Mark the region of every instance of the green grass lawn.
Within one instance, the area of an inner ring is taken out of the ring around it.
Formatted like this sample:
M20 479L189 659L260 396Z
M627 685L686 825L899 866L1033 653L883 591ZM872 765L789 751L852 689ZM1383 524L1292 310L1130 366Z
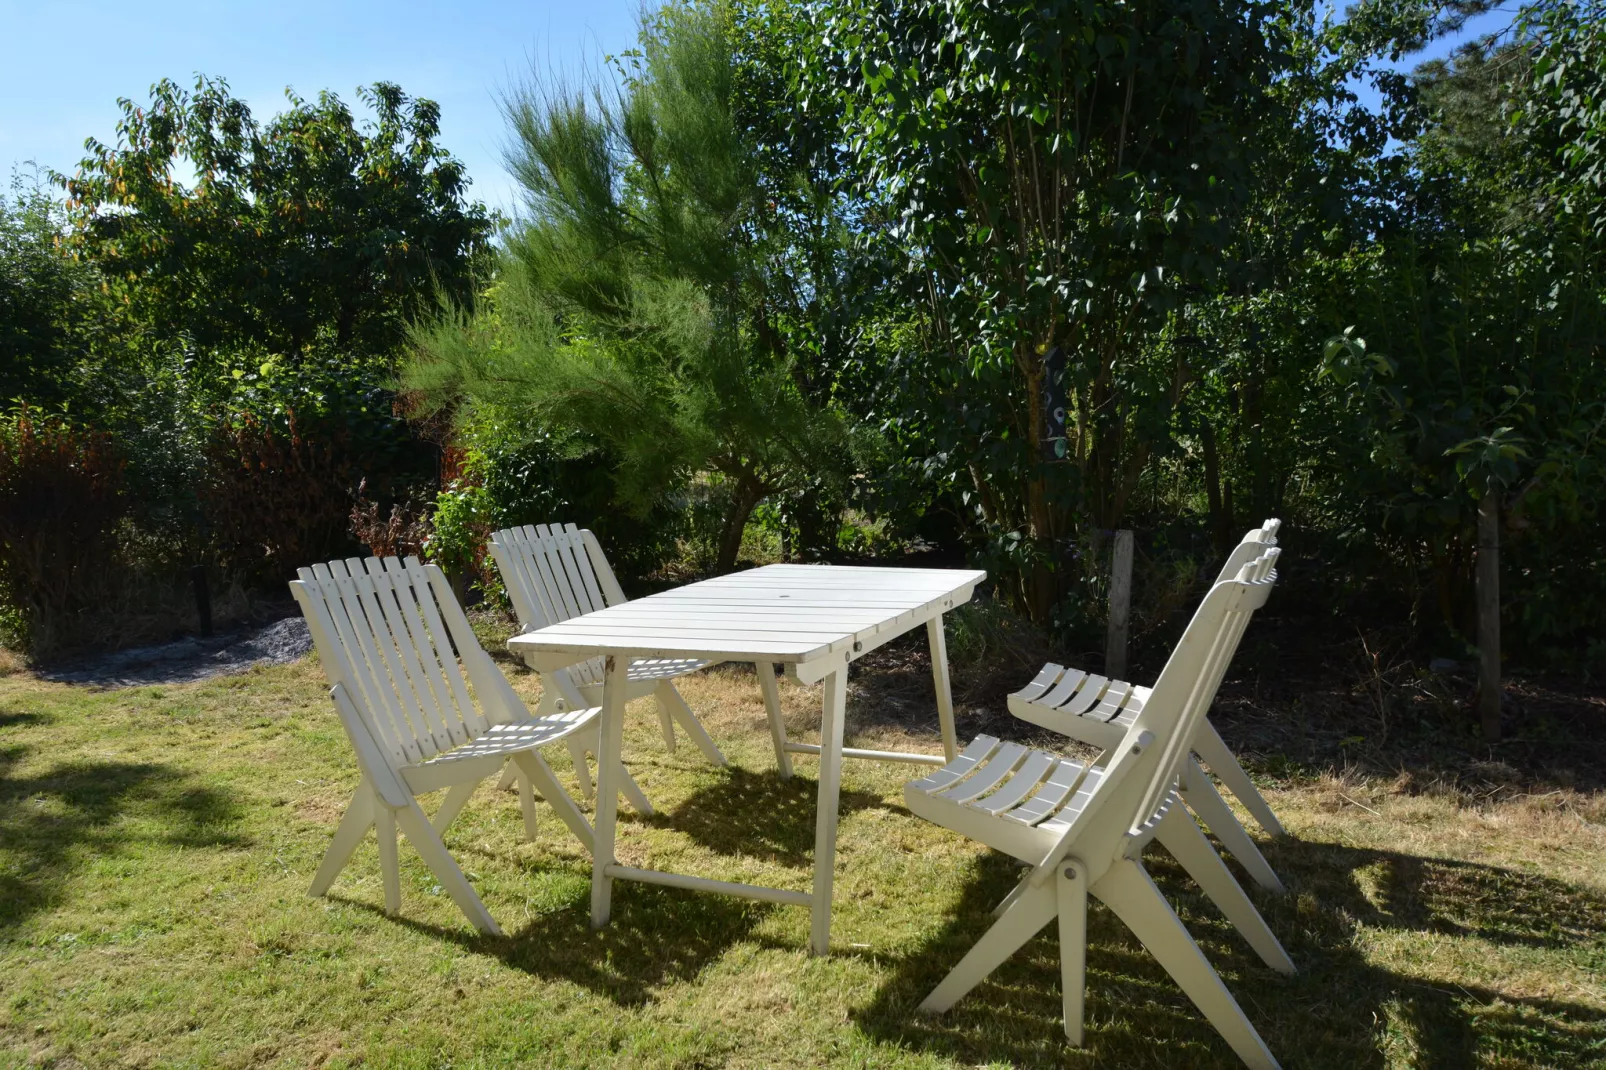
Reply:
M304 893L357 776L314 661L201 684L93 693L15 673L0 678L0 1066L978 1066L1237 1066L1229 1050L1134 940L1099 906L1090 917L1087 1047L1063 1044L1053 926L944 1018L917 1017L915 1004L978 937L1017 873L1012 863L906 813L899 789L912 768L849 762L845 777L832 956L809 958L805 910L619 882L609 929L588 928L589 859L544 806L539 840L524 842L516 798L484 786L447 840L508 937L477 936L404 842L402 915L384 917L377 854L370 839L324 900ZM1157 847L1149 866L1271 1047L1288 1066L1606 1066L1606 799L1569 790L1500 802L1393 782L1327 776L1267 786L1291 836L1264 847L1291 890L1285 899L1252 893L1302 971L1288 980L1267 970ZM632 707L625 755L660 814L647 820L622 807L620 861L783 887L808 887L816 765L802 758L794 781L777 780L754 676L731 668L688 680L682 689L733 762L716 771L687 746L667 756L648 707ZM864 744L936 748L935 737L878 729L864 699L850 707L849 735ZM817 727L818 691L782 685L793 732ZM535 678L504 663L533 706ZM549 757L569 777L562 747Z

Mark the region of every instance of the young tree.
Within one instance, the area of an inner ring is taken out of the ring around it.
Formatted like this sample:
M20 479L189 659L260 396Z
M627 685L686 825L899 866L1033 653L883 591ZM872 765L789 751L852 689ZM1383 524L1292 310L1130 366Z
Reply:
M809 105L826 100L841 108L867 214L882 217L908 265L909 297L925 299L930 329L921 381L941 384L932 400L954 399L938 432L956 440L946 454L966 472L987 528L1015 546L1031 615L1045 621L1064 587L1071 547L1089 532L1117 526L1194 373L1179 316L1188 295L1222 287L1244 268L1224 258L1269 173L1259 147L1282 141L1300 119L1299 91L1312 61L1300 19L1280 5L1234 0L1117 4L852 0L816 4L818 41L804 77Z
M47 409L79 400L74 387L98 329L97 319L106 311L100 290L100 279L91 265L74 259L64 246L65 222L61 208L43 189L26 187L20 179L13 182L11 198L0 196L0 409L19 401Z
M716 563L721 572L733 566L751 510L768 495L798 491L835 469L843 432L823 402L829 385L811 380L809 363L792 343L817 314L818 268L799 252L799 213L771 191L807 185L790 154L767 151L741 109L785 101L740 91L733 11L715 2L666 5L643 25L640 50L624 56L616 88L599 83L579 90L537 83L516 94L506 107L516 137L508 159L526 192L528 215L509 235L491 310L425 331L403 381L434 409L455 405L538 413L541 423L605 445L618 459L615 486L619 498L641 510L700 472L716 472L729 492ZM786 128L770 114L767 130Z
M294 362L314 343L326 343L348 359L390 355L404 339L408 317L429 306L437 288L460 302L472 297L471 262L488 238L492 223L482 205L466 203L463 166L438 145L439 107L385 82L358 91L376 118L360 125L340 98L325 91L311 104L289 93L291 109L260 125L222 79L202 78L189 93L167 79L157 84L146 107L124 98L115 148L91 139L77 174L57 177L66 192L78 247L111 281L115 296L154 338L190 342L203 356L218 348L252 346ZM186 162L196 178L186 187L174 172Z

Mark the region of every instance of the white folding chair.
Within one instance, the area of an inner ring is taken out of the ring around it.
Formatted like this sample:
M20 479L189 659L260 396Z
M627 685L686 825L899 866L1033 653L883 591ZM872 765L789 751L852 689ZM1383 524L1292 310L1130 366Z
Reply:
M1153 689L1049 663L1026 687L1008 697L1009 708L1016 716L1107 752L1119 746ZM1181 792L1183 799L1259 885L1280 894L1286 889L1197 761L1190 759L1182 771ZM1283 829L1256 786L1206 716L1200 718L1189 747L1273 837L1284 835ZM1219 572L1216 583L1235 577L1241 568L1275 545L1280 520L1270 519L1247 533Z
M308 892L312 896L325 895L370 827L377 828L387 914L401 907L396 830L401 829L466 916L481 932L501 932L443 843L442 836L482 779L498 773L509 759L522 772L521 797L527 835L535 834L534 787L588 850L593 848L592 829L537 749L563 741L585 766L579 742L593 740L599 725L599 708L576 708L532 718L502 674L479 645L441 569L412 557L352 559L302 568L290 586L308 622L342 725L355 751L363 777ZM432 820L426 818L416 796L444 788L449 790ZM651 811L627 773L624 790L638 808Z
M492 533L488 544L523 630L530 631L624 602L626 598L593 533L570 524L512 527ZM644 659L633 661L628 670L627 702L651 693L657 704L662 734L670 752L676 751L675 724L679 724L713 765L724 766L727 761L673 684L675 679L711 666L714 662L691 659ZM543 696L537 712L557 711L601 704L604 673L602 657L595 657L543 675ZM582 779L582 789L589 797L591 790L589 779Z
M1262 604L1274 580L1275 548L1243 567L1237 577L1216 584L1200 606L1152 690L1124 732L1108 764L1101 767L981 736L949 765L904 787L910 811L1029 863L1034 867L996 912L997 921L921 1005L923 1012L940 1013L953 1005L1054 918L1059 921L1065 1032L1074 1045L1083 1038L1087 895L1103 901L1150 950L1246 1064L1258 1068L1277 1066L1275 1059L1141 864L1143 848L1158 836L1273 968L1291 974L1294 966L1193 820L1182 810L1177 791L1180 772L1189 758L1188 743L1216 690L1251 614Z

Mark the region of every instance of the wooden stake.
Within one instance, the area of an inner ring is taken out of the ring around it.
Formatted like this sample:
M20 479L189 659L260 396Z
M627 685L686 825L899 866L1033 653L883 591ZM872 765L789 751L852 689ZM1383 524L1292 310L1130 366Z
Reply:
M197 612L199 635L203 638L210 638L213 633L211 602L205 568L201 565L194 565L190 571L192 585Z
M1112 679L1125 678L1127 667L1127 647L1130 611L1131 586L1134 546L1133 531L1122 529L1115 533L1109 591L1105 664L1105 674Z
M1483 736L1488 743L1499 742L1501 734L1500 708L1501 704L1499 557L1499 504L1497 488L1492 480L1479 505L1476 568L1476 593L1480 671L1478 706Z

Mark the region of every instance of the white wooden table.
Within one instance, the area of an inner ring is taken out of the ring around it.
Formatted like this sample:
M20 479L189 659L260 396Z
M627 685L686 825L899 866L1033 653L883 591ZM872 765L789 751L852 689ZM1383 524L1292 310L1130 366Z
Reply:
M942 615L967 600L986 575L983 571L796 565L774 565L708 580L617 605L512 638L508 646L539 671L551 671L600 654L606 664L594 828L592 924L599 928L610 920L612 880L626 879L811 907L811 952L824 955L828 951L842 757L942 764L956 756L956 747ZM782 664L790 675L806 684L825 681L820 745L790 744L772 716L782 774L790 773L786 752L819 753L820 765L814 878L812 892L770 888L618 865L614 857L626 672L633 659L686 658L757 663L768 701L774 688L773 664ZM923 623L927 627L944 749L943 756L860 750L842 747L847 667L855 659Z

